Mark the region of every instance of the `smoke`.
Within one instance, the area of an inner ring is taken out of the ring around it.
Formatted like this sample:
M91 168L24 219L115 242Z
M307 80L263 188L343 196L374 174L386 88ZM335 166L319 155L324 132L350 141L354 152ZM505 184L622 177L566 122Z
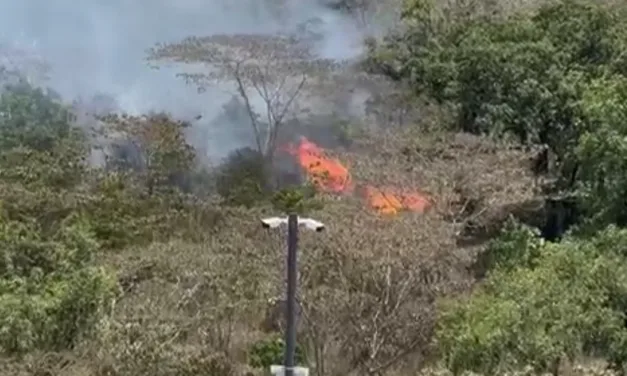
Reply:
M213 158L221 156L243 143L227 129L208 129L217 126L211 120L219 116L230 95L222 90L210 90L201 95L174 75L180 68L150 69L145 62L146 50L159 42L176 42L188 36L204 36L216 34L292 32L303 28L318 35L317 52L324 58L346 59L357 56L362 50L363 34L354 20L313 0L79 0L0 0L0 44L18 49L47 62L49 66L45 73L49 77L44 84L58 92L68 102L78 98L87 99L100 95L112 97L121 111L132 114L140 114L152 111L166 111L179 118L190 119L202 114L202 120L194 126L203 128L201 134L207 138L205 147ZM42 81L35 73L29 73L34 81ZM194 140L196 144L206 141Z

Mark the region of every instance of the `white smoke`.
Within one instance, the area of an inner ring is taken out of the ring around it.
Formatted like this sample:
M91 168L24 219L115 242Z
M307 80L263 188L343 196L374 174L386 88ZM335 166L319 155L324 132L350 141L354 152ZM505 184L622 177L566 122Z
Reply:
M174 75L180 68L149 69L145 60L147 49L160 42L175 42L189 36L205 36L217 34L292 32L304 27L320 36L316 51L324 58L346 59L356 56L362 51L363 35L354 20L311 0L72 0L0 0L0 45L13 46L48 62L49 68L44 72L50 78L46 83L68 101L78 98L88 98L101 93L113 97L122 111L133 114L145 113L151 111L167 111L178 117L191 118L200 114L206 121L205 126L220 113L223 104L229 100L229 95L222 90L211 90L199 95L195 87L187 85ZM215 155L223 155L240 144L226 129L202 132L207 138L207 148ZM36 71L32 75L34 80L41 80Z

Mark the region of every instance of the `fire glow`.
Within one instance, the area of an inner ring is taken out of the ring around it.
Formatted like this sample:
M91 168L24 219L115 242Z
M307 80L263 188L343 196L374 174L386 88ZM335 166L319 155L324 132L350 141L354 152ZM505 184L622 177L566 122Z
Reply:
M377 187L366 184L354 184L349 171L339 160L328 157L322 148L303 136L297 146L289 145L281 149L294 157L302 169L317 189L324 192L336 194L353 194L356 190L367 203L369 207L384 215L394 215L403 210L424 213L431 205L428 197L423 194L415 192L408 193L394 187Z

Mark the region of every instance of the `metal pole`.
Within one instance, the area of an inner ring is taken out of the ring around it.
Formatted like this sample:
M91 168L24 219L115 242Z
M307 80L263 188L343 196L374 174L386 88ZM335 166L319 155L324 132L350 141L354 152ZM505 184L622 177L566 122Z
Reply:
M294 376L296 340L296 299L297 277L297 256L298 234L298 217L295 213L288 216L288 243L287 266L287 291L286 318L287 326L286 330L285 351L285 376Z

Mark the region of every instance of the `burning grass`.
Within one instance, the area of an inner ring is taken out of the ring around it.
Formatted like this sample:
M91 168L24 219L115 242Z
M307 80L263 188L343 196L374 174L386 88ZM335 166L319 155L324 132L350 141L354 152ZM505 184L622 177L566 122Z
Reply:
M400 211L407 210L422 213L426 212L431 206L429 198L425 195L418 192L412 192L400 187L390 186L378 186L366 183L355 183L349 170L339 159L330 157L326 151L316 144L302 136L297 146L289 145L283 149L294 157L309 179L318 190L343 195L356 193L364 199L369 207L384 215L397 215Z
M302 139L298 147L290 149L305 172L323 192L361 198L363 205L381 214L398 214L402 212L413 212L436 217L454 226L458 235L471 227L477 232L476 227L496 228L516 206L532 201L536 196L534 178L529 168L531 154L520 147L465 134L440 133L436 134L417 134L413 132L396 130L361 139L354 151L325 150L310 140Z

